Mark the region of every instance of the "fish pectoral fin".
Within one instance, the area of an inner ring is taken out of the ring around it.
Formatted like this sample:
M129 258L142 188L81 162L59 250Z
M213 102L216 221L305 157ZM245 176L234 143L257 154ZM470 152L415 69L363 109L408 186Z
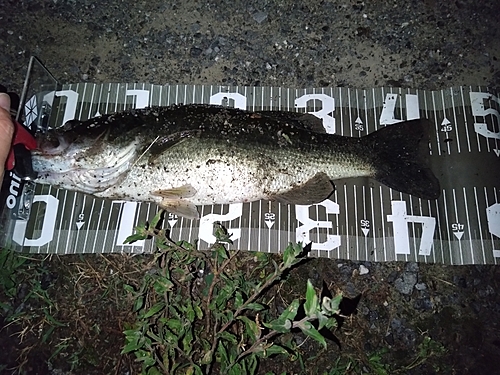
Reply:
M325 173L318 173L305 183L298 185L287 191L268 197L272 200L287 204L292 204L303 205L316 204L321 202L328 198L334 191L335 187L329 178Z
M191 137L195 136L201 132L198 130L185 130L187 131L178 132L161 137L155 140L152 144L148 145L149 157L148 161L151 163L155 161L159 156L167 150L181 143L187 139Z
M180 200L193 197L197 192L195 188L189 184L187 184L176 188L168 189L157 190L152 192L151 194L157 196L164 198L168 200Z
M199 219L200 217L199 213L196 206L192 203L183 200L179 200L163 199L159 206L164 209L170 213L189 219Z

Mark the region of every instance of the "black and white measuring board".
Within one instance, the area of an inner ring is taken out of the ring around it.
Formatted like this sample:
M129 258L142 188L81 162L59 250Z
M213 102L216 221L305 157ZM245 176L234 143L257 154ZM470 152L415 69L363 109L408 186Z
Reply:
M434 172L441 182L442 194L438 200L428 201L397 192L366 178L337 180L335 193L322 203L309 206L291 206L265 201L241 204L200 206L201 220L193 221L169 214L166 222L173 240L199 241L200 249L214 242L213 223L220 222L227 227L234 241L233 248L264 252L280 252L291 242L312 243L311 256L372 261L389 261L394 260L452 264L496 264L500 262L500 98L483 87L460 87L437 91L425 91L389 88L359 90L344 88L310 89L295 89L275 87L237 87L197 85L99 84L84 83L63 86L61 90L34 95L25 104L27 122L38 116L42 106L52 106L51 124L58 126L74 118L84 120L97 115L146 106L197 103L223 104L250 110L286 110L312 113L321 119L327 132L356 138L402 121L425 117L435 124L430 146L430 159ZM29 220L17 219L12 229L12 242L24 252L58 254L116 252L138 253L153 251L153 241L138 241L131 245L122 245L125 238L133 233L133 228L152 218L157 211L155 204L118 201L107 201L78 193L37 185Z

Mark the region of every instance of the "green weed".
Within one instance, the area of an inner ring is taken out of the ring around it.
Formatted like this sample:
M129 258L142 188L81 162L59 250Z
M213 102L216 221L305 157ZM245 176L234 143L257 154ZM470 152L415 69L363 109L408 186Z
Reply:
M239 267L235 262L237 251L228 251L226 245L231 242L230 236L222 226L217 225L215 231L216 243L206 252L198 252L195 245L184 242L173 243L161 227L161 212L150 224L136 229L136 234L127 238L129 242L154 236L158 250L155 256L155 266L138 285L126 285L125 289L134 300L134 309L137 313L137 321L124 331L126 343L121 353L133 353L142 366L142 374L206 374L212 372L224 374L256 374L259 359L275 355L295 356L296 346L276 342L279 336L297 329L327 348L327 342L319 330L336 328L336 318L342 296L320 298L311 282L307 282L305 300L294 299L278 316L273 316L263 298L266 292L275 284L284 281L284 274L303 260L304 250L301 244L291 244L285 249L281 262L277 263L271 256L260 254L255 256L257 264L248 272L249 267Z

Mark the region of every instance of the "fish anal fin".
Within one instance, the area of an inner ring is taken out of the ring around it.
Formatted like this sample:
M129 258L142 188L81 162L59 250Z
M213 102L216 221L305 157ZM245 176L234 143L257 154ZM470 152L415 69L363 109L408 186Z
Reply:
M335 186L326 174L320 172L306 182L296 186L287 191L268 197L272 200L287 204L307 205L320 203L329 197L335 191Z
M173 214L189 219L199 219L200 217L199 213L196 206L194 204L184 200L179 200L163 199L159 204L160 207Z
M193 197L197 192L195 188L190 184L186 184L176 188L158 190L151 192L152 195L161 197L167 200L180 200Z

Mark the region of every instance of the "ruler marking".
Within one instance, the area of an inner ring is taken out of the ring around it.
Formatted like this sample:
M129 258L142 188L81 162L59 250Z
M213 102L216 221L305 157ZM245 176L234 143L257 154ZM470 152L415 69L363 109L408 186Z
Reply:
M418 256L417 239L417 229L415 225L415 221L412 220L411 225L412 225L413 237L415 262L419 261L418 260ZM413 216L414 216L413 204L411 195L409 195L410 215Z
M441 257L444 263L445 256L444 255L445 249L444 251L443 240L443 234L442 232L443 228L441 224L441 220L438 220L437 223L438 227L438 231L440 243L441 253ZM437 217L440 218L441 216L440 212L439 211L439 207L438 200L435 200L436 212Z
M346 239L347 253L349 257L349 253L350 245L349 247L350 239L349 233L348 214L347 194L347 188L345 184L344 185L344 202L345 206L346 223Z
M479 204L477 196L477 190L475 186L474 187L474 193L476 212L477 216L479 225L479 231L481 247L483 255L483 263L487 264L486 263L486 256L485 252L483 235L483 231L480 214L479 211Z
M81 120L83 109L85 101L85 96L87 87L87 83L84 83L84 87L83 92L81 96L81 104L79 113L78 118L78 120ZM79 97L80 99L80 96Z
M452 191L453 202L454 206L455 214L455 219L457 224L460 224L459 217L458 208L457 210L456 195L455 188L453 188ZM461 239L456 238L458 239L459 250L460 252L460 257L461 265L465 264L464 263L463 258L463 252L461 240Z
M353 183L354 199L354 224L356 243L356 253L357 259L355 260L360 260L359 240L358 229L358 215L357 208L358 210L357 203L357 196L356 187L358 187L354 184Z
M252 206L253 202L250 202L249 205L249 210L248 229L248 249L251 250L252 250L251 243L252 223Z
M465 100L463 90L463 86L460 86L460 90L462 102L462 104L464 116L463 115L465 129L466 131L466 137L468 149L469 152L471 152L471 147L469 133L468 119L467 112L465 104Z
M74 212L76 201L76 197L78 193L74 192L73 197L73 202L71 206L71 212L69 222L68 233L66 241L66 249L70 248L69 247L69 241L71 233L72 232L71 229L73 225L74 216ZM63 211L64 213L64 209L63 207Z
M59 223L59 228L57 232L56 249L59 249L59 245L62 228L63 222L64 222L63 217L64 209L66 206L66 204L67 190L58 189L57 194L58 201L59 199L60 194L64 194L63 202L61 208L61 213ZM67 248L64 249L64 254L67 254Z
M258 251L262 251L264 249L260 248L262 244L261 239L262 230L261 226L262 212L262 200L259 200L258 203L258 218L257 223L258 227L257 240L259 248Z
M438 150L438 155L440 155L442 154L441 149L439 138L439 132L437 115L436 106L434 95L434 91L431 92L431 93L434 111L434 119L436 130L436 139Z
M487 189L488 188L484 187L484 195L485 197L486 207L489 207L490 205L488 197ZM494 239L493 234L489 233L490 239L491 239L492 249L494 249L495 248L494 243ZM497 263L497 259L494 255L495 263L496 265ZM487 233L489 232L488 230Z
M432 251L431 250L432 255L433 263L436 263L436 254L435 256L436 250L436 245L433 244ZM427 200L428 208L428 212L430 216L432 216L432 212L430 200ZM440 220L436 220L437 223ZM426 257L426 262L427 260L427 255ZM442 249L442 245L441 243L441 247ZM436 218L439 219L439 218L440 217ZM422 213L423 215L423 212Z
M87 246L88 236L90 232L90 222L93 212L95 204L96 199L92 199L92 202L91 209L88 215L87 226L84 242L84 252L87 252ZM85 196L84 197L85 199Z
M348 94L348 102L349 120L349 124L348 124L350 131L350 136L353 137L352 122L352 114L351 97L350 89L349 87L347 88Z
M366 129L365 130L367 134L369 133L368 128L368 116L367 99L367 91L365 90L363 90L363 95L364 109L365 125Z
M277 233L277 237L278 251L279 253L283 252L282 246L281 243L281 233L282 229L281 227L282 221L281 204L278 204L278 208Z
M384 257L384 261L387 261L387 250L385 226L384 206L383 203L384 203L383 198L382 188L383 187L379 186L379 191L381 207L381 219L382 231L383 245Z
M341 135L343 135L344 131L344 127L343 112L342 92L343 91L342 88L340 88L338 89L339 95L339 103L340 121L340 125ZM337 133L337 128L336 131Z
M448 238L449 250L450 259L450 263L451 265L455 264L453 262L452 249L450 235L449 227L448 214L447 206L446 201L446 193L444 189L443 189L442 193L443 199L443 205L445 214L446 230Z
M105 234L104 232L103 248L107 247L106 246L106 243L109 231L109 226L110 224L114 206L114 204L112 200L111 202L106 225ZM123 210L123 205L127 202L121 202L120 205L121 205L120 210ZM119 217L121 211L120 211L118 215Z
M371 215L372 223L371 228L373 232L373 246L374 258L376 262L377 260L377 248L376 243L375 224L374 204L373 188L374 187L370 186L371 210Z
M445 117L447 119L446 109L446 105L444 95L444 90L441 90L441 98L443 110L443 117L444 115L443 121ZM447 154L450 155L451 153L450 142L446 142L446 144ZM449 133L446 129L445 134L446 132L445 138L448 139L448 133Z
M466 216L468 229L469 237L469 243L472 262L473 263L475 263L474 257L473 244L472 240L470 220L468 208L468 204L466 190L464 186L463 188L464 201Z
M487 147L487 151L491 153L490 146L488 139L489 138L483 137ZM481 86L478 86L478 90L481 92L485 92L485 91L481 89ZM485 123L486 121L486 116L483 116L484 120ZM487 93L487 90L486 91Z
M125 203L123 203L120 205L120 209L118 215L117 224L121 222L121 219L123 216L124 207ZM111 248L115 247L117 244L117 240L118 230L115 230L115 232L113 236L113 245ZM117 246L119 246L121 250L120 249L120 253L124 254L124 246L125 245L121 244ZM108 229L107 227L106 232L108 232L109 228ZM104 247L102 252L104 252L105 247ZM108 222L108 227L109 225L109 220ZM113 250L110 252L114 252Z
M461 142L459 138L458 126L457 119L457 115L455 105L454 95L454 91L453 88L450 88L450 90L452 105L454 120L454 125L457 141L456 140L458 154L459 153L461 153L461 148L460 144Z
M101 200L101 207L99 212L99 216L97 222L97 226L96 228L94 241L93 246L91 250L91 253L95 253L95 250L98 236L99 232L99 225L101 222L102 213L104 206L104 202L105 201Z

